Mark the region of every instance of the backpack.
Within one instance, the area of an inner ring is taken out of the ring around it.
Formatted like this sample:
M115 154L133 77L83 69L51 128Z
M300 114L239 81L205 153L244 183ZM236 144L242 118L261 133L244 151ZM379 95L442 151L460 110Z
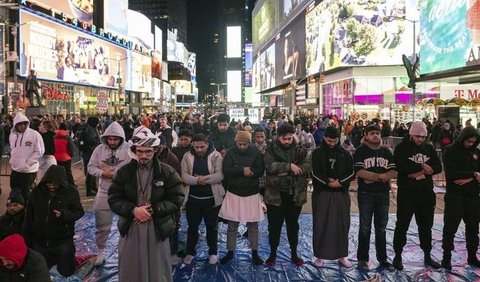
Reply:
M91 146L90 145L92 144L88 144L87 129L88 125L84 124L86 125L81 125L77 130L74 136L74 141L78 148L82 151L87 151L89 150Z

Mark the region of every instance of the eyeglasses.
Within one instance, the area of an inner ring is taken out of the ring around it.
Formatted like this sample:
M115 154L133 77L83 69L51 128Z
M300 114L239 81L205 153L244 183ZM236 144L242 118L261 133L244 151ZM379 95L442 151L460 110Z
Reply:
M136 153L136 155L142 156L141 155L149 156L153 155L154 151L152 150L145 151L139 150L137 148Z

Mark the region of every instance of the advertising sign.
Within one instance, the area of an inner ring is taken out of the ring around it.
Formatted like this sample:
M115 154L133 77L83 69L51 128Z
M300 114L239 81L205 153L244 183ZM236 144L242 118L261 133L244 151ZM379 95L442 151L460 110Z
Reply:
M128 76L129 80L127 81L126 88L128 90L142 92L151 93L152 65L151 66L152 60L149 56L147 56L131 50L128 51L127 68Z
M48 10L52 9L66 14L66 16L71 18L75 18L82 22L89 23L93 23L94 5L94 0L29 0L33 4L42 7Z
M258 64L259 78L258 76L259 82L259 86L261 91L275 87L276 68L275 61L275 43L272 43L266 50L266 51L261 54L259 58Z
M151 22L149 18L142 14L138 12L131 10L127 10L128 26L128 36L138 41L145 47L148 49L154 49L154 36L151 31Z
M260 4L255 7L252 18L253 20L253 27L252 34L253 41L257 46L262 45L270 39L275 29L278 25L279 21L279 4L277 0L266 0ZM253 49L256 49L255 45Z
M302 13L284 29L282 31L277 38L275 43L276 47L275 54L276 73L275 76L276 85L280 85L305 76L305 15Z
M191 79L192 82L195 86L197 82L196 79L196 53L190 52L188 61L187 68L190 71Z
M421 2L421 14L420 21L422 40L420 43L420 71L422 74L446 70L468 66L480 65L480 0L426 0Z
M127 16L128 4L128 0L104 0L104 25L105 30L113 32L117 34L124 35L128 35L128 27L127 29L128 21Z
M244 69L245 76L244 85L247 87L252 87L253 71L253 54L252 45L253 44L249 43L245 45L245 71Z
M226 31L227 29L227 58L240 58L241 56L242 42L242 35L241 26L227 26Z
M4 52L0 52L0 96L6 95L5 94L5 63ZM2 49L5 43L4 37L5 31L5 25L1 24L0 25L0 45Z
M30 70L35 70L38 78L50 80L62 81L108 87L118 87L117 81L118 75L125 81L125 66L126 50L117 46L87 34L55 23L21 10L20 15L21 25L19 34L20 66L20 76L28 76Z
M163 56L163 33L161 29L157 26L154 26L154 35L155 33L154 42L154 49L158 52L160 53L160 60L162 60Z
M173 61L182 63L184 62L185 48L183 43L177 41L177 34L169 30L167 32L167 60L169 61Z
M102 113L106 113L108 110L109 93L105 90L99 90L97 93L96 107L96 111L101 114Z
M408 9L417 9L406 4L406 0L389 0L376 4L370 1L324 0L315 7L308 10L306 17L306 62L307 74L309 75L343 66L394 65L402 65L401 55L405 53L413 53L413 25L404 19Z
M162 72L161 79L165 81L168 81L168 63L163 61L162 62Z
M157 52L159 51L154 50L151 54L152 55L151 58L152 62L151 65L151 69L152 77L154 77L160 79L162 78L162 64L161 53Z
M184 80L171 80L170 82L173 87L174 94L192 94L192 85L190 81Z

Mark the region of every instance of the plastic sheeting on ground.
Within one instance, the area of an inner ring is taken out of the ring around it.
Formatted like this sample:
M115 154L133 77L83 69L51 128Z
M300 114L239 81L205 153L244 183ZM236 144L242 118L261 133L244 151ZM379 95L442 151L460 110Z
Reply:
M452 253L453 272L449 272L443 269L435 270L423 267L423 253L420 248L417 229L414 219L408 232L407 243L403 253L404 271L389 272L380 268L376 268L374 240L374 231L372 235L370 253L372 270L368 272L359 271L356 267L356 253L358 242L358 236L359 220L358 215L351 215L349 257L354 264L353 268L345 269L333 261L326 263L324 267L318 268L313 264L312 237L312 214L301 214L300 219L300 237L298 249L299 256L307 262L304 266L297 267L289 262L290 251L284 226L277 258L277 262L274 267L260 266L253 265L250 260L250 251L247 238L239 235L235 259L225 265L209 265L207 261L208 253L205 235L205 227L201 225L197 255L191 266L180 263L174 267L174 281L352 281L360 281L374 276L377 272L381 274L382 281L475 281L480 279L480 269L474 269L466 264L465 234L464 225L460 226L455 239L456 250ZM106 253L106 263L101 267L93 268L90 272L91 266L87 264L78 270L75 275L67 279L61 277L53 267L51 272L56 281L118 281L117 274L117 246L119 235L117 230L115 217L114 226L108 242ZM94 217L92 212L88 212L82 219L77 222L75 242L77 249L77 255L83 256L97 252L94 238L95 230ZM432 257L439 262L442 257L441 243L443 224L443 215L436 215L433 230L433 244ZM268 232L267 220L263 220L259 227L260 234L259 251L262 258L266 259L269 255ZM395 222L395 215L391 214L387 229L387 247L388 254L391 260L394 254L392 245ZM226 224L219 223L219 258L226 254ZM185 242L187 229L185 216L183 213L180 234L180 241ZM242 225L238 233L244 233L247 228ZM132 257L132 265L137 258ZM183 243L180 248L185 248Z

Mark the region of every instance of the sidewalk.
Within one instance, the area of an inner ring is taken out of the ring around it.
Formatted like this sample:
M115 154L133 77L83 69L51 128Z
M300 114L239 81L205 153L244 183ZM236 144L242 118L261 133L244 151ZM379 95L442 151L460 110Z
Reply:
M72 172L80 194L82 204L85 210L85 211L91 211L94 197L86 197L85 178L83 171L83 165L81 160L77 160L72 165ZM0 214L4 214L6 207L6 203L7 197L10 191L9 182L9 176L5 176L10 174L10 167L7 159L5 156L2 160L0 168L2 193L0 199ZM357 185L356 181L352 181L350 189L351 207L351 213L356 214L358 212L357 191L356 193ZM396 194L397 192L395 180L392 183L392 190L390 194L390 204L389 213L396 213ZM443 214L444 210L444 193L436 193L437 201L435 213L439 214ZM303 207L302 213L311 213L311 191L308 194L307 202ZM440 192L444 188L437 188ZM435 179L443 179L441 174L440 177Z

